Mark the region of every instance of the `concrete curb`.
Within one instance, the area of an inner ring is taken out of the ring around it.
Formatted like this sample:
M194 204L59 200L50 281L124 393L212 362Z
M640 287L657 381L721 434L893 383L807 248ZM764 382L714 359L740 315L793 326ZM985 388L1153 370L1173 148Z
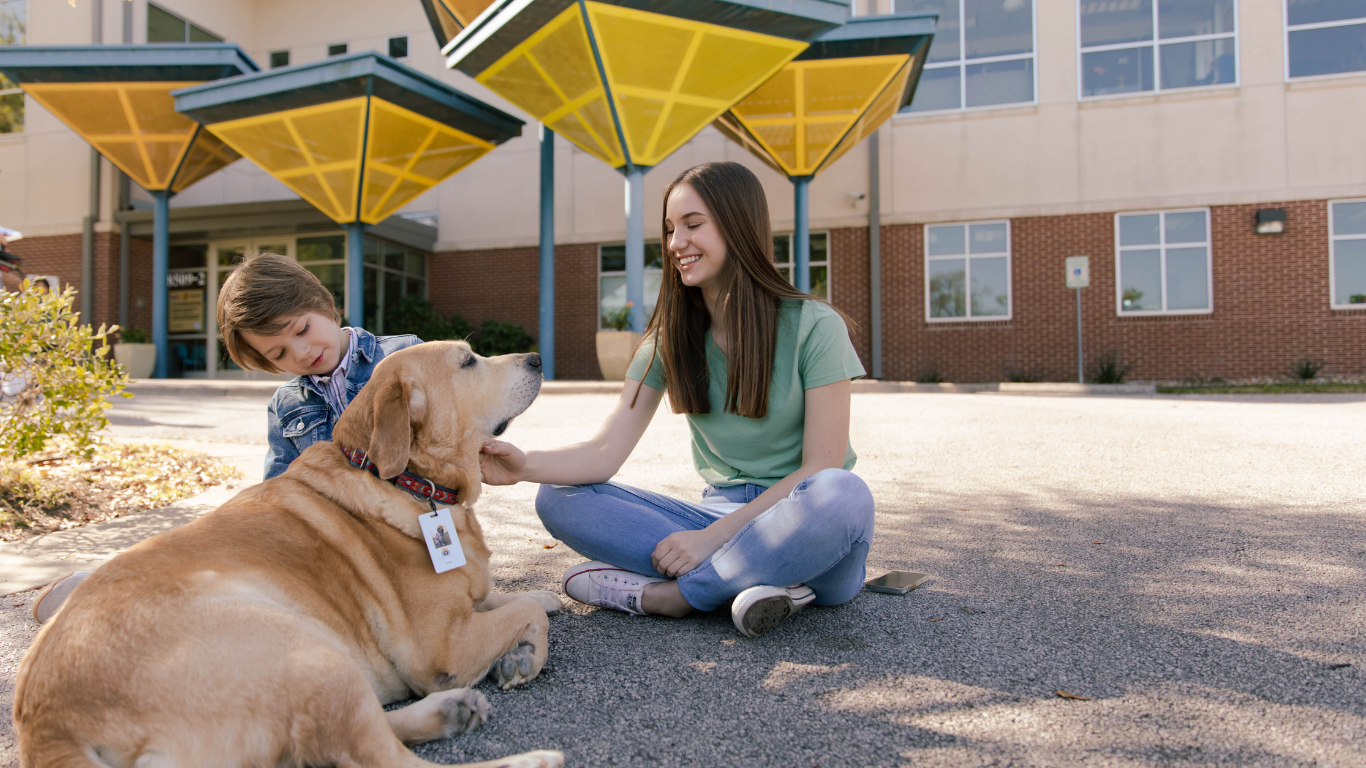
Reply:
M999 384L999 394L1049 395L1156 395L1156 385L1135 383L1129 384L1090 384L1057 382L1043 383L1029 383L1003 382Z

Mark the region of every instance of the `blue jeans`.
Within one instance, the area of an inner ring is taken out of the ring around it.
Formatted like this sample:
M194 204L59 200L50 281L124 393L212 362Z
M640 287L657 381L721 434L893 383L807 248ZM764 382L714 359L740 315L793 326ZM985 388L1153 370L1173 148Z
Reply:
M708 611L718 608L749 587L763 584L779 586L806 584L815 591L817 605L838 605L853 599L864 585L866 557L873 534L874 505L870 490L860 478L844 469L826 469L801 481L788 496L750 522L705 562L677 579L682 596L697 610ZM547 531L579 553L640 574L663 577L654 568L650 557L659 541L676 531L701 530L731 511L734 503L748 503L766 490L762 485L710 486L703 493L703 503L692 503L620 484L606 483L578 486L541 485L535 507ZM718 509L717 502L733 504Z

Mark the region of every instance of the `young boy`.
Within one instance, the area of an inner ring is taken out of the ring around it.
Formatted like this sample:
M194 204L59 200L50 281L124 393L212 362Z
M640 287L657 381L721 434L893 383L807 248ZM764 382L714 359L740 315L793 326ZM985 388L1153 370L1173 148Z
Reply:
M289 258L265 253L248 259L230 275L219 291L217 313L219 331L231 359L244 369L292 373L296 377L278 388L268 407L268 449L265 461L265 480L280 475L310 444L331 439L333 427L348 404L369 379L380 359L396 351L422 342L414 335L377 337L361 328L342 327L332 294L313 274ZM91 572L82 570L51 583L34 598L33 615L39 623L47 622L74 588Z

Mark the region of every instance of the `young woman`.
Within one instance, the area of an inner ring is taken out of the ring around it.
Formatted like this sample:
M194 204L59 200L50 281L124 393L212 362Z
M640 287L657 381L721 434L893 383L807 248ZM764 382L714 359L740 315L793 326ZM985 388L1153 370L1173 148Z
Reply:
M865 483L849 471L856 461L848 440L851 380L864 374L842 316L828 304L792 288L774 266L767 201L758 179L741 164L725 162L700 165L681 174L666 191L663 225L666 264L657 307L632 361L618 406L589 442L526 454L511 444L492 440L481 455L484 482L498 486L524 481L542 483L535 507L547 530L591 561L571 568L563 577L564 592L577 601L639 614L682 616L694 610L710 611L731 602L734 623L745 636L757 637L806 604L835 605L850 601L862 587L873 528L873 500ZM610 482L643 435L665 391L675 412L688 414L694 465L708 485L697 504Z

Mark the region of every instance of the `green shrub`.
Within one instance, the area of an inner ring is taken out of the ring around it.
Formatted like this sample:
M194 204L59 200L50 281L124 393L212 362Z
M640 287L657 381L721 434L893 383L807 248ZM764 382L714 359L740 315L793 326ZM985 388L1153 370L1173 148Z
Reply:
M506 354L522 353L532 351L536 345L535 341L522 326L490 319L483 322L472 345L478 354L487 357Z
M1295 361L1292 365L1291 370L1291 377L1296 380L1303 382L1307 382L1315 378L1324 367L1323 361L1306 358Z
M471 323L457 315L453 315L448 319L442 316L428 300L414 295L403 296L397 305L385 309L385 335L413 334L425 341L448 340L463 340L469 337L474 329Z
M945 380L938 368L934 363L929 363L921 366L916 376L916 383L944 383Z
M1118 353L1111 351L1100 353L1093 366L1091 379L1093 383L1102 384L1122 384L1132 367L1131 365L1121 365L1118 360Z
M119 343L140 344L150 343L150 337L147 331L136 327L130 326L118 330Z
M1006 381L1016 383L1035 383L1044 381L1042 375L1034 371L1027 369L1020 369L1009 367L1006 371Z
M64 434L79 450L92 450L96 433L108 424L103 412L110 407L107 397L123 393L129 379L111 358L107 336L118 328L101 328L95 333L89 325L80 325L71 305L76 291L69 287L60 295L30 291L0 294L0 375L4 388L0 403L0 451L17 458L41 451L52 437Z

